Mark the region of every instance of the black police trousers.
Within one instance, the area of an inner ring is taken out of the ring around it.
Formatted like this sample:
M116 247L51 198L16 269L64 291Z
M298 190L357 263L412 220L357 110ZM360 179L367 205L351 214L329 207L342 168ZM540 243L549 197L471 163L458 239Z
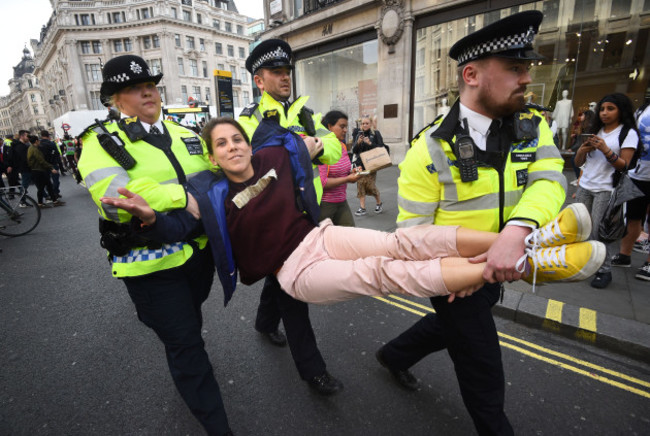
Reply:
M490 308L498 301L500 294L500 284L487 284L470 297L456 299L451 304L447 302L447 297L435 297L430 299L437 314L428 314L407 330L391 341L383 348L382 357L389 366L401 370L406 370L429 354L446 348L453 361L463 401L474 423L479 435L514 435L513 430L504 412L504 399L505 395L504 376L501 354L497 333Z
M202 320L201 305L208 298L214 275L214 265L209 249L199 250L195 249L195 254L182 266L137 277L124 278L127 289L137 310L138 318L155 332L164 344L169 370L178 391L190 410L203 426L209 435L223 435L229 432L229 426L219 386L214 376L201 334Z
M315 337L309 316L308 304L293 298L283 291L275 276L267 276L262 291L258 308L255 327L259 332L268 333L277 331L281 318L284 325L288 342L295 364L302 379L307 380L323 374L326 369L325 362L317 346Z

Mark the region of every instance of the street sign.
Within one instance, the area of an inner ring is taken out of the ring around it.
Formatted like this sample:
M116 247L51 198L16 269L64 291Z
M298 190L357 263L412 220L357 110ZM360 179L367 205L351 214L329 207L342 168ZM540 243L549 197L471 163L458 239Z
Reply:
M232 74L230 71L214 70L215 84L217 91L217 106L218 116L223 116L234 117L232 82Z
M66 123L63 123L61 127L65 132L69 131L71 128L72 127L68 124Z

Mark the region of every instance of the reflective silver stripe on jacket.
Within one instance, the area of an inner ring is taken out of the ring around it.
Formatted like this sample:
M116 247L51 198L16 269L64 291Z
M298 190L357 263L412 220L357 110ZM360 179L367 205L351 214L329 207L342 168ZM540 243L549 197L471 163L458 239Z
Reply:
M453 179L452 173L448 163L448 159L441 145L439 144L437 139L435 139L427 132L426 138L427 148L430 156L438 174L439 183L444 186L444 195L446 201L457 202L458 200L457 186Z
M331 131L326 129L320 128L316 131L316 137L323 137L330 133L332 133Z
M528 176L527 187L537 180L546 180L551 181L558 182L566 192L568 187L566 178L561 172L549 170L543 170L539 171L529 172Z
M477 211L494 209L499 207L499 193L497 192L483 195L483 196L462 201L441 200L440 208L446 211L458 212L461 211ZM516 206L521 198L523 190L517 190L504 192L504 208Z
M421 217L416 217L397 222L397 227L402 228L411 227L424 224L433 224L433 216L419 216Z
M430 216L432 219L435 212L439 205L439 202L424 202L409 200L403 197L398 193L398 206L399 206L406 211L413 214L420 215Z
M263 119L263 116L260 110L259 109L259 105L258 105L255 110L253 114L257 120L259 125Z
M561 155L557 147L553 144L554 145L538 146L536 150L536 160L544 159L549 158L555 158L562 159Z
M98 182L114 175L115 176L111 181L102 196L118 197L119 195L117 188L126 186L130 179L127 172L122 167L118 166L116 167L107 167L98 169L88 174L85 179L87 189L90 190L93 185ZM101 203L101 207L107 219L119 222L118 208L114 206Z

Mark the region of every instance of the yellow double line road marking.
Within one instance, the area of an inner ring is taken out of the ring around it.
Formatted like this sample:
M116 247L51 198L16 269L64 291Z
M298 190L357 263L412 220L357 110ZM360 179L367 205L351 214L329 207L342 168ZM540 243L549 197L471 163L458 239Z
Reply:
M650 398L650 391L642 388L650 389L650 382L645 381L574 357L515 337L498 331L501 346L523 354L527 356L573 372L592 379L624 390L646 398ZM428 313L435 313L434 308L394 295L387 297L375 297L376 299L393 306L420 316L424 316Z

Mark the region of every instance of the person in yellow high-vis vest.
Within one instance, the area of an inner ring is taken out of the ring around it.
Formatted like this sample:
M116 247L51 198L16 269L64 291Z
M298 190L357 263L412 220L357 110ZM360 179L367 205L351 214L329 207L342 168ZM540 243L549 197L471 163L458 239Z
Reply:
M194 132L175 123L161 120L161 98L156 86L163 74L153 75L143 58L127 54L110 60L104 66L101 94L126 117L118 121L103 122L89 127L82 135L84 151L77 165L100 214L101 245L109 251L113 276L122 279L137 310L138 318L155 332L163 343L171 375L178 390L188 407L210 435L224 435L231 434L221 394L201 336L202 320L201 305L208 297L213 280L214 266L205 235L171 244L161 244L136 236L130 226L135 225L128 213L100 202L102 196L117 195L117 188L124 187L137 192L162 211L186 207L188 197L182 184L200 172L210 168L205 144Z
M320 116L315 114L305 106L310 97L304 96L290 102L291 92L292 50L287 42L277 39L270 39L260 43L250 54L246 61L246 68L253 76L255 82L262 93L261 102L248 105L237 119L251 140L262 118L271 115L277 117L280 125L302 136L307 145L323 149L315 158L320 164L333 165L341 158L341 145L334 133L326 129L320 121ZM274 345L283 346L288 342L297 368L301 377L319 394L330 395L340 391L343 387L342 383L328 373L324 360L318 349L309 317L307 304L294 299L284 292L274 276L268 276L265 281L257 314L255 328L269 339ZM319 203L321 199L323 188L316 162L313 166L314 185ZM279 329L280 319L282 319L287 337Z
M513 435L513 429L504 412L505 383L499 343L491 309L500 297L501 282L517 280L527 272L516 267L517 260L527 249L525 239L533 230L552 220L565 200L566 180L562 173L563 163L547 123L538 111L525 106L524 94L531 79L529 72L531 61L542 58L533 49L532 43L543 17L540 11L528 11L507 17L461 39L450 50L450 56L458 62L459 99L444 118L439 118L417 136L400 167L397 223L400 228L421 224L456 225L499 233L496 243L474 261L488 261L483 276L487 283L479 289L467 289L467 296L449 303L443 298L430 298L437 313L425 316L409 329L377 351L376 358L404 388L417 389L419 382L408 369L429 354L446 348L453 361L463 400L480 435Z

